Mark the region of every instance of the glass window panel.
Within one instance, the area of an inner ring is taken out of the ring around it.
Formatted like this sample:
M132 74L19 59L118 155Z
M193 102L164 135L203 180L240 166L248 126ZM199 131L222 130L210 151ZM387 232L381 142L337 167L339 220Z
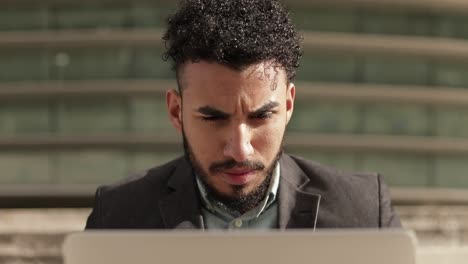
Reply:
M138 49L134 51L134 60L132 78L143 79L175 79L175 73L171 69L172 66L171 63L163 61L162 56L163 50L159 48L152 49Z
M468 156L448 156L446 157L438 157L436 160L436 174L435 181L436 186L441 187L466 188L468 187L468 179L467 175L468 169Z
M383 105L373 104L365 106L364 119L364 133L374 134L403 135L414 135L425 136L430 134L430 119L429 110L424 106L392 105Z
M468 18L464 15L443 15L436 18L435 29L435 34L440 37L459 38L468 38Z
M47 8L37 7L22 8L14 7L7 7L3 6L0 9L0 31L16 31L43 30L48 28L48 24L49 14Z
M295 108L294 113L288 127L289 132L290 131L316 133L353 133L358 130L359 120L359 111L358 106L350 104L336 103L321 103L314 101L309 102L297 100L295 104Z
M305 150L291 150L291 152L286 152L288 153L296 155L310 160L315 161L323 165L328 166L344 171L356 171L358 168L358 161L356 155L353 153L343 153L325 152L321 152L310 150L309 151Z
M362 29L364 33L380 34L403 35L416 35L427 36L432 35L433 21L432 17L428 15L416 14L390 13L378 13L374 12L370 13L368 12L361 16Z
M166 26L166 20L176 9L175 1L174 3L162 4L154 5L150 5L146 3L135 3L132 9L132 13L134 21L134 26L138 28L162 28Z
M49 65L47 52L38 50L0 50L0 81L15 81L38 80L47 80L49 77L49 71L48 67Z
M144 171L149 169L155 167L159 166L172 160L183 155L183 151L181 150L179 151L168 152L166 151L142 152L138 152L134 154L133 171L138 172Z
M361 171L370 171L382 173L385 181L390 185L397 186L427 186L430 184L431 172L431 160L429 157L413 155L395 154L382 154L377 153L373 154L367 154L363 155Z
M437 136L448 137L468 137L468 108L464 107L463 108L447 107L438 107L435 112L436 120L435 118L436 126L435 133Z
M304 9L296 8L291 11L292 17L294 22L300 30L322 31L339 32L355 32L357 24L358 18L357 13L353 10L343 10L321 9Z
M84 4L80 5L69 5L59 6L52 9L54 19L51 26L56 29L89 28L119 28L130 27L132 23L131 8L127 5L89 5Z
M52 174L51 161L49 156L47 153L21 152L0 152L0 168L2 168L0 179L0 184L32 184L51 183L52 179Z
M128 78L132 54L131 50L127 49L111 48L106 49L84 49L65 51L59 51L52 54L50 59L51 63L51 71L53 79L62 80L103 79L124 79Z
M42 102L20 101L18 102L2 102L0 105L0 135L38 134L48 134L50 131L50 117L49 106L47 102Z
M128 125L127 104L126 100L102 100L96 99L92 100L88 99L81 101L71 101L69 100L60 102L58 109L58 117L57 124L59 133L68 134L93 134L116 133L128 132Z
M302 80L313 81L336 82L354 82L357 76L358 62L356 58L348 57L320 56L309 54L307 56L307 51L301 61L301 65L297 71L297 79Z
M56 168L59 184L108 184L119 180L129 175L128 166L128 155L122 152L98 151L85 150L87 151L60 152L57 157L57 168Z
M400 84L427 85L429 81L430 67L428 63L424 60L400 58L366 58L365 61L363 75L364 82L373 83Z
M453 87L464 87L468 88L468 63L458 63L454 64L454 63L450 64L438 63L435 70L435 77L434 79L435 85Z
M169 115L167 111L165 100L164 96L162 94L161 98L141 98L133 99L131 103L131 116L132 130L137 133L156 133L159 135L163 134L167 134L171 135L177 132L172 125L169 119Z

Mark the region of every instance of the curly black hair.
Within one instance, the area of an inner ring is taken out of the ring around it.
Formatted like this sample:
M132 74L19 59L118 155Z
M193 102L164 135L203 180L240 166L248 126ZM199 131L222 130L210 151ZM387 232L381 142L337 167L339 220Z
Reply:
M186 0L181 2L180 10L168 18L168 28L163 37L166 47L166 51L163 56L164 60L172 59L173 69L177 72L181 65L188 61L196 62L203 60L219 63L230 67L239 70L246 66L264 61L271 61L285 70L289 81L294 79L302 52L300 44L301 40L296 31L287 11L278 0Z

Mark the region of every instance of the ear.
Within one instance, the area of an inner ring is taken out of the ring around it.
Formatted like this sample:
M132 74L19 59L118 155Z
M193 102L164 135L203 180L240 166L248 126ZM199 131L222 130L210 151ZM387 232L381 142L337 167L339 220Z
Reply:
M166 103L170 120L173 125L176 129L177 131L181 132L182 130L182 99L178 92L176 90L172 89L166 92Z
M289 122L292 116L294 108L295 92L295 86L293 83L289 83L289 84L287 88L286 101L286 106L287 118L286 123L290 123Z

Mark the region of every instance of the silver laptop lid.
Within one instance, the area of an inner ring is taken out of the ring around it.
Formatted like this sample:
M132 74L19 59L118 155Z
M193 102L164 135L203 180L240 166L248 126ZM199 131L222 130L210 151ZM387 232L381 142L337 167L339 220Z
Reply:
M215 232L145 231L121 231L96 231L71 234L66 238L63 249L65 264L134 264L174 263L233 264L246 263L285 264L289 263L300 264L310 263L319 264L415 264L415 241L414 236L411 232L400 230L373 231L369 230L335 230L310 232L310 230L263 232Z

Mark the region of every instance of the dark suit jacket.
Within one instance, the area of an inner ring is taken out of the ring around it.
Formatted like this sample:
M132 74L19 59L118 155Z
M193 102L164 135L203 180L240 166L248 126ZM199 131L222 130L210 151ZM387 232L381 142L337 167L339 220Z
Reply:
M293 228L361 228L400 227L400 221L392 208L388 190L379 174L352 174L344 173L298 157L283 154L280 160L281 172L278 201L278 221L280 229ZM189 163L183 158L179 158L159 167L151 169L142 175L136 176L114 185L101 187L96 191L95 205L86 225L87 229L101 228L110 229L116 228L127 229L141 228L148 229L203 228L203 221L198 191Z

